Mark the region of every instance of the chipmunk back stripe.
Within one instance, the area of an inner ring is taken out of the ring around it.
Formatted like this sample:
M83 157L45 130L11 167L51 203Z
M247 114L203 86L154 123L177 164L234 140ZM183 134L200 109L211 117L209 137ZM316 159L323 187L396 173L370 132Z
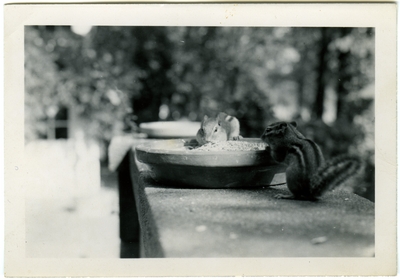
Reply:
M303 159L302 162L304 163L301 168L302 168L303 172L312 173L316 170L315 169L319 167L322 162L321 153L311 153L307 150L309 149L308 144L304 145L304 143L300 144L296 143L297 144L292 144L292 148L296 148L295 151L300 154Z
M320 149L316 143L309 139L305 139L311 146L314 152L313 154L315 155L316 165L317 167L321 166L324 162L324 159L322 153Z
M268 126L262 136L262 140L270 146L272 158L277 162L283 163L287 166L286 173L286 179L287 186L292 194L288 196L279 196L279 198L284 198L307 199L313 200L317 199L325 192L337 186L358 173L363 170L363 165L361 160L357 157L343 156L337 157L325 163L322 152L317 144L300 133L297 129L297 124L294 122L278 122Z
M233 117L229 115L225 117L225 120L230 122L231 121L233 120Z
M306 159L302 150L302 146L300 145L295 145L297 144L293 145L292 144L291 150L294 154L298 160L298 161L300 165L301 170L303 173L307 172L307 168L308 164L307 165Z

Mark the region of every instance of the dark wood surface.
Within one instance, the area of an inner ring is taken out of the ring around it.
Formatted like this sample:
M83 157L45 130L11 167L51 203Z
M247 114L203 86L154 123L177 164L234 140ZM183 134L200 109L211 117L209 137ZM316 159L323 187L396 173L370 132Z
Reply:
M135 152L130 151L131 163L130 167L143 241L143 256L148 257L374 257L374 203L359 196L342 190L337 190L328 194L318 202L285 200L273 198L277 193L288 193L286 186L245 189L210 189L176 188L160 184L153 181L146 166L135 161Z
M120 217L121 257L297 257L374 257L375 221L375 210L374 203L357 195L341 190L335 190L316 202L274 199L275 194L288 193L286 186L248 188L244 189L202 189L168 186L156 182L151 179L148 166L137 161L133 147L148 140L125 137L119 139L118 145L113 146L119 149L112 165L118 166L120 195Z

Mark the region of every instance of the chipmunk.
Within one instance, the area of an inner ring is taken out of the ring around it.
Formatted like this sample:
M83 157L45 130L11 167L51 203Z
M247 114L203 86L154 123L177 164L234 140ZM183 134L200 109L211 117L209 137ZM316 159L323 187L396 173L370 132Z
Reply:
M312 200L318 200L325 192L336 187L354 175L360 172L362 168L361 160L357 158L345 155L336 157L325 163L323 155L319 147L316 143L302 135L296 128L297 122L277 122L268 126L261 137L262 140L269 145L271 155L274 160L287 166L286 173L286 179L288 188L292 194L290 195L277 195L276 198Z
M220 112L217 117L209 117L205 115L201 124L201 127L198 131L196 137L197 142L201 145L203 145L209 142L215 142L231 140L238 140L243 137L239 135L240 131L240 125L238 119L225 113Z

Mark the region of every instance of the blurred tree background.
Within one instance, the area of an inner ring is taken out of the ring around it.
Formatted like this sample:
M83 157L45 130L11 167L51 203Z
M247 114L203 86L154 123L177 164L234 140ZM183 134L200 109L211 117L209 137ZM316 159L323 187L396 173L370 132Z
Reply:
M107 147L112 136L123 131L137 131L139 123L160 120L186 120L200 121L204 115L214 116L220 111L236 116L241 122L241 135L248 137L260 137L267 125L278 120L297 120L301 132L318 143L327 159L342 153L353 153L362 157L367 164L367 175L356 191L374 201L374 50L375 38L374 29L368 28L208 27L144 27L94 26L82 31L82 27L66 26L30 26L25 28L25 141L48 137L47 131L48 119L60 114L62 107L74 108L82 119L87 120L87 133Z

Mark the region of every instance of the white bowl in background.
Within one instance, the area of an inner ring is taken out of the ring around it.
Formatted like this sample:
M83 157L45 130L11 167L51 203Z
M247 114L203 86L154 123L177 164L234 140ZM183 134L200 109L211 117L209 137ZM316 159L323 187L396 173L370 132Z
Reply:
M196 137L197 132L200 128L201 124L200 122L180 121L160 121L156 122L141 123L139 126L142 133L146 133L150 138L183 138Z

